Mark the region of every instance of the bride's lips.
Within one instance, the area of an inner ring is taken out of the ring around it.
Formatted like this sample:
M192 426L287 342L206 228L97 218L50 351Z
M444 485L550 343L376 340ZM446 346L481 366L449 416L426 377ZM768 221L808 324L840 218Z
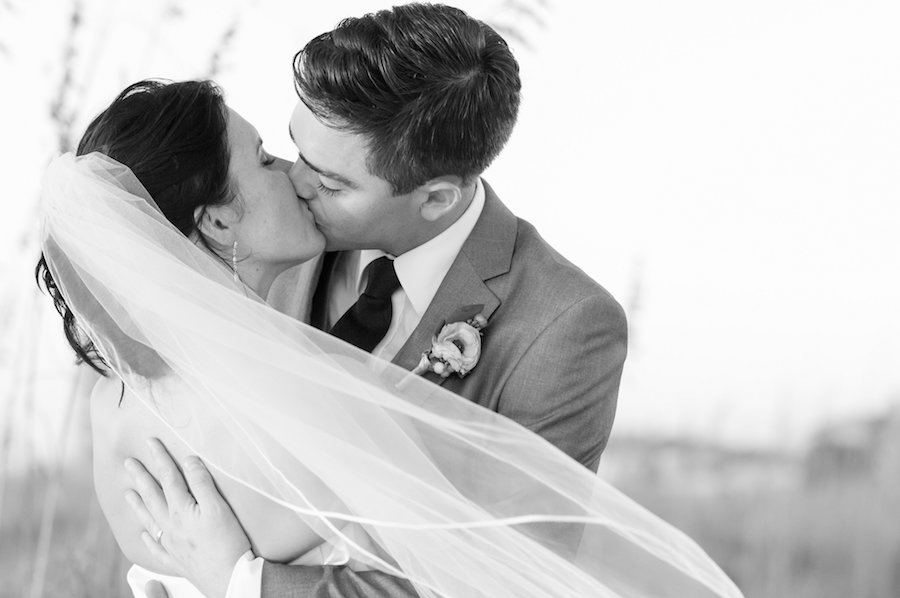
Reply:
M319 228L319 224L317 220L315 215L310 208L307 200L297 195L298 201L309 215L313 222L314 226Z

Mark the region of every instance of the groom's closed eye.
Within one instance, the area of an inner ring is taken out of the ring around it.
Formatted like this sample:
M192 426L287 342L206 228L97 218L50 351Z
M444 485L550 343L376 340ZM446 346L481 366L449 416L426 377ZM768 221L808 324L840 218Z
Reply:
M330 179L336 182L340 185L352 189L358 189L358 186L351 180L341 174L326 170L311 163L298 149L298 157L306 166L318 174L323 178Z
M334 196L340 193L340 189L335 189L325 186L320 180L316 186L320 191L330 196Z

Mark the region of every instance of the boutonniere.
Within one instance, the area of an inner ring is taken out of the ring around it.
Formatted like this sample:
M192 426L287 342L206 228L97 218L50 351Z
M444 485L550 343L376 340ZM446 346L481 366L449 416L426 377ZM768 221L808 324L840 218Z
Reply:
M420 375L430 371L444 378L454 373L463 378L476 366L480 358L482 330L487 326L487 319L481 312L484 305L470 305L462 308L440 326L433 337L431 348L423 353L419 363L412 373Z

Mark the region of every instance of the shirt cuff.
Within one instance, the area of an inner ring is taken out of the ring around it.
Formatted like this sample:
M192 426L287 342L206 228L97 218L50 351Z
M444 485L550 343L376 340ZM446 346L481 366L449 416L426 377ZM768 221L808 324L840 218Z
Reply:
M255 556L250 549L238 559L233 570L226 593L225 598L261 598L261 592L262 574L264 559Z

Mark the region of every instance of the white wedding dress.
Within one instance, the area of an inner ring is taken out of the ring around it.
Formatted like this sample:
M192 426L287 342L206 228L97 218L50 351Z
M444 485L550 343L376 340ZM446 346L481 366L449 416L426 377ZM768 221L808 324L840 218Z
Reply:
M205 425L183 425L157 410L167 428L212 470L283 506L329 544L345 549L354 563L409 580L422 597L561 598L702 598L742 596L734 584L691 539L642 508L537 435L446 390L271 309L233 278L230 270L168 224L131 171L100 153L78 158L67 153L49 166L41 195L42 248L51 272L81 328L128 390L151 409L157 409L156 380L172 377L188 392L179 412ZM336 503L308 490L311 478L339 499ZM365 531L366 544L345 531L350 523Z

